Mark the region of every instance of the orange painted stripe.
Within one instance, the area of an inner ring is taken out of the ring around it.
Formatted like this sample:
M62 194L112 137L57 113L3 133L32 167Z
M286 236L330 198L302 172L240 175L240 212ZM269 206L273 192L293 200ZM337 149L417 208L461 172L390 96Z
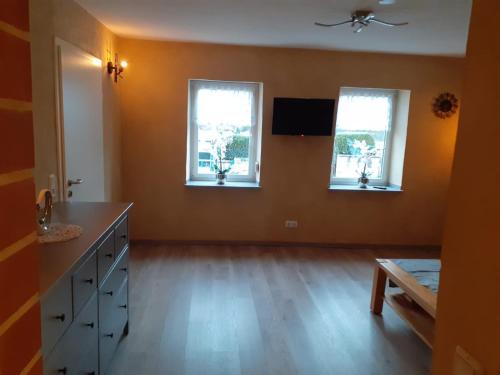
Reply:
M29 373L27 374L32 375L43 375L43 362L42 358L40 358L31 369Z
M0 159L0 174L6 173L18 170L22 170L34 167L34 144L33 127L32 112L29 111L23 112L0 109L0 141L0 150L2 150L2 156Z
M17 100L4 98L0 98L0 108L3 109L8 110L25 112L26 111L32 111L32 103L28 101Z
M28 235L36 230L35 192L33 178L6 185L0 187L0 218L0 251Z
M0 262L4 261L11 256L15 254L29 245L36 241L37 241L37 233L34 231L28 235L9 246L1 250L0 251Z
M19 29L25 31L29 31L29 0L0 0L1 5L0 20L14 26Z
M34 242L18 252L4 261L0 262L0 323L8 318L27 300L36 292L39 291L39 250L38 243Z
M0 30L25 41L29 43L31 39L30 37L30 33L22 30L14 26L3 21L0 21Z
M33 169L23 169L25 170L20 170L3 174L0 174L0 187L14 183L23 181L29 179L33 177Z
M33 357L19 374L20 375L28 375L30 372L40 360L42 356L41 350L39 350Z
M41 348L41 339L40 318L41 314L40 303L36 303L31 309L24 313L0 338L0 347L2 347L3 362L2 366L5 373L15 375L19 374L32 358Z
M12 325L13 325L20 319L34 306L39 302L39 294L37 293L30 298L13 314L5 321L0 325L0 337L5 334Z
M26 43L25 41L5 32L0 32L0 43L2 51L2 59L0 59L0 98L4 98L32 102L31 61L30 52L30 43Z

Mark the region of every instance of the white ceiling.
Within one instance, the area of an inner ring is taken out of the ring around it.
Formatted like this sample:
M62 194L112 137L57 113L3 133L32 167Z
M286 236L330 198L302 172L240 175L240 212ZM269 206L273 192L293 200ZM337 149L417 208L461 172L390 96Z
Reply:
M398 0L392 5L380 5L377 0L76 0L87 10L118 35L136 38L248 45L291 47L418 54L461 56L465 54L472 0ZM373 24L360 34L354 34L349 24L334 28L323 28L312 25L315 21L331 23L347 20L354 9L369 9L375 11L378 18L392 22L410 22L409 27L389 28Z

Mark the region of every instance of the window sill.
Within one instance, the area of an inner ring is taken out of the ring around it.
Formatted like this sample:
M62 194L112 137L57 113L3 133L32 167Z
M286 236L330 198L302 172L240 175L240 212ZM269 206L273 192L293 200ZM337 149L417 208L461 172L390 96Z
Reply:
M185 186L190 187L202 187L215 188L238 189L259 189L261 188L258 182L227 182L223 185L219 185L214 181L186 181Z
M404 192L400 186L393 186L395 185L387 186L378 186L376 187L372 186L368 186L368 188L363 189L356 185L330 185L329 190L340 191L352 191L369 192L392 193Z

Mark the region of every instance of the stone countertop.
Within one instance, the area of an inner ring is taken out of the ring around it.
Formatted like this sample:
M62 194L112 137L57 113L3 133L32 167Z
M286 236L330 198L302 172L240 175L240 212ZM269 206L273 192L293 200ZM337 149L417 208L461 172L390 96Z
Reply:
M132 207L132 203L121 203L99 202L94 203L84 202L65 202L54 204L52 216L52 223L76 224L83 228L83 232L80 237L64 242L41 244L39 246L40 262L40 294L43 296L47 290L69 271L72 270L87 253L89 249L96 245L99 238L117 223L118 219Z

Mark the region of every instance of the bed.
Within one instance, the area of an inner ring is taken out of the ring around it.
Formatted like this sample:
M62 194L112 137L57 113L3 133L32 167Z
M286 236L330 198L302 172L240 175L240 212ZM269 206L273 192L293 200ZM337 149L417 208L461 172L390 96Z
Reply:
M381 315L384 305L384 301L396 312L429 347L433 348L434 338L434 330L436 313L437 295L439 287L439 274L441 267L440 261L435 259L377 259L374 275L371 303L371 310L374 314Z

